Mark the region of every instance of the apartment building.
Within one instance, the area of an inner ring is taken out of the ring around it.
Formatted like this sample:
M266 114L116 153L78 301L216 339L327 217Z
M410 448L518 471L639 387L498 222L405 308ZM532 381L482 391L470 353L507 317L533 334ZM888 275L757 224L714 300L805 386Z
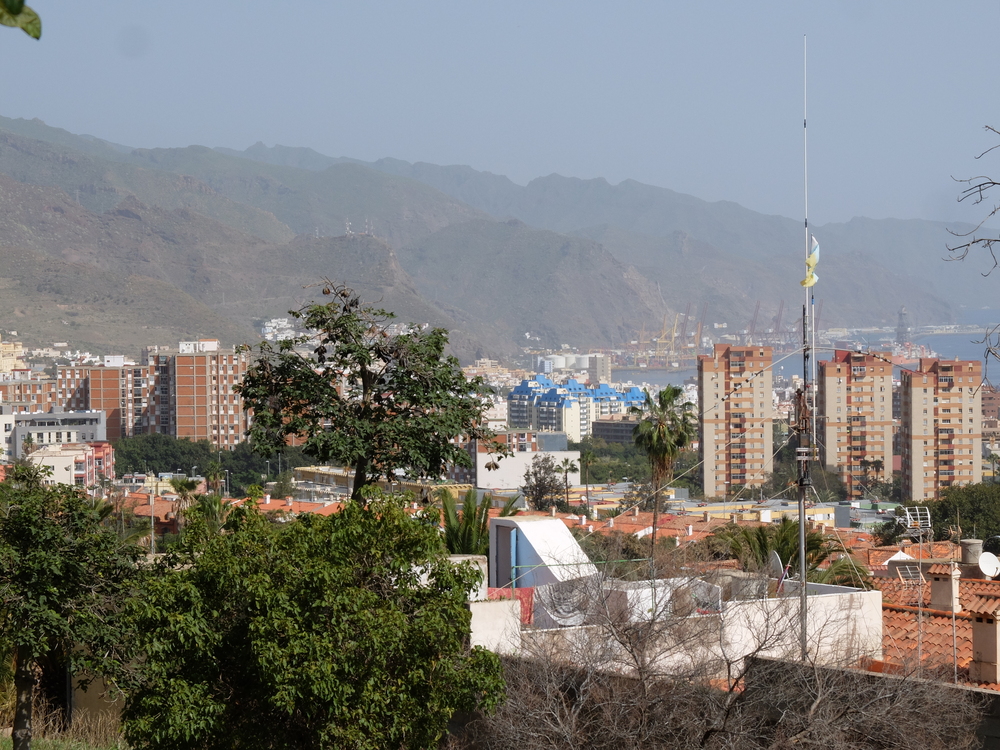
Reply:
M73 484L85 487L94 487L102 478L114 477L114 452L109 442L43 445L31 453L29 460L36 465L48 467L52 473L44 480L46 484Z
M703 462L703 490L706 497L725 497L739 487L761 485L773 469L773 428L774 412L772 388L772 349L768 347L736 346L716 344L712 354L698 356L698 376L700 444Z
M106 356L102 365L58 367L55 379L38 379L29 371L17 371L0 376L0 402L19 413L48 412L54 407L76 410L105 412L108 441L142 434L161 433L192 440L208 440L219 448L231 449L243 439L249 422L235 387L243 378L249 363L249 355L221 347L218 339L180 342L177 349L155 346L145 348L139 364L128 362L121 356Z
M0 373L8 373L17 369L22 369L26 367L23 357L24 352L21 342L15 341L4 341L0 337Z
M153 416L151 395L155 386L153 373L149 367L123 364L119 366L60 369L60 396L65 395L75 401L85 400L88 408L105 412L107 420L108 439L112 441L147 433ZM78 376L85 372L84 383Z
M247 354L221 348L218 340L203 340L195 342L181 342L173 359L170 388L172 396L174 436L195 441L208 440L218 447L230 449L243 440L248 426L248 420L240 398L233 388L241 382L250 361Z
M24 369L0 374L0 403L8 405L18 412L32 412L47 411L54 406L61 405L57 398L58 389L56 379L37 377L32 371Z
M828 471L837 471L846 486L850 498L862 498L872 482L891 480L893 448L893 370L890 352L864 353L836 350L832 359L818 362L817 403L816 417L820 460Z
M570 378L565 385L558 385L540 373L531 380L524 380L508 394L508 426L512 429L531 429L548 432L565 432L570 440L576 442L590 435L592 422L596 419L610 415L626 413L633 406L641 407L644 402L644 394L637 388L633 387L626 391L618 391L605 384L588 386Z
M24 442L29 439L34 448L50 445L103 442L108 440L104 412L84 410L69 411L57 406L46 412L16 412L11 405L1 404L0 409L0 427L4 435L2 457L9 460L24 457Z
M920 358L916 371L903 370L901 382L901 441L902 495L904 500L918 501L938 498L944 488L982 482L981 446L982 442L982 405L981 401L982 365L980 361L945 360Z

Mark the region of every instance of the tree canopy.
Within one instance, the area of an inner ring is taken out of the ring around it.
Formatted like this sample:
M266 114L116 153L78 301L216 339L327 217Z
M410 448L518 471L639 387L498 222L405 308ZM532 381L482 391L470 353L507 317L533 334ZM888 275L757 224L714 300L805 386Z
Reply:
M170 559L142 596L134 599L129 608L145 657L139 664L124 715L126 736L132 748L182 750L310 748L436 748L454 711L491 710L504 695L497 656L466 644L471 619L466 602L479 574L470 567L450 564L438 529L406 514L401 500L375 495L364 503L350 501L341 512L327 518L309 514L288 525L270 525L254 507L233 508L223 534L198 533L199 514L193 514L188 538L201 541Z
M975 532L977 538L984 539L989 549L1000 550L1000 544L992 537L1000 535L1000 484L982 483L969 485L948 487L942 491L940 500L917 504L924 505L929 509L935 537L940 540L947 539L956 539Z
M15 466L8 481L0 483L0 601L4 616L0 622L0 639L14 649L15 661L16 712L13 733L15 750L30 749L32 734L32 703L38 664L43 657L76 669L105 670L121 665L119 604L138 574L135 563L141 553L136 546L122 544L113 530L102 525L102 509L78 488L65 485L43 486L30 467Z
M448 464L471 466L471 460L454 438L489 439L493 433L483 426L487 390L481 379L467 380L454 357L445 355L448 334L444 329L393 325L393 314L364 304L355 291L329 282L321 289L330 302L314 303L291 313L315 334L314 338L259 344L257 356L238 389L246 407L254 411L254 420L249 432L252 446L260 453L272 453L282 448L291 435L302 439L304 452L320 461L336 461L354 469L353 498L359 498L361 489L379 477L391 478L398 469L419 476L440 476ZM312 341L310 353L300 353L307 341Z
M646 390L644 408L631 407L630 411L643 416L632 432L635 445L647 454L651 471L654 497L653 542L655 547L658 527L661 490L673 479L674 465L681 452L691 444L696 434L696 426L693 413L693 404L683 400L683 388L667 385L654 397Z
M536 510L545 510L553 506L563 506L566 502L560 498L563 487L559 469L554 460L549 454L535 455L526 469L523 480L522 491L527 499Z

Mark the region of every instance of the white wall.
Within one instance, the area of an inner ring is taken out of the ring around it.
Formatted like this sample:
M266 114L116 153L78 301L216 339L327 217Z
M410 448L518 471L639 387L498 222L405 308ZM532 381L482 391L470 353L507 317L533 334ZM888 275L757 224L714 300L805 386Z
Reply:
M571 487L581 484L581 477L579 469L580 451L524 451L499 459L496 454L476 453L478 488L484 489L517 490L523 485L525 472L535 456L547 455L552 457L557 466L566 458L574 462L578 470L569 474L568 478ZM490 471L486 469L486 464L496 460L500 468Z
M517 654L521 647L521 603L517 598L497 600L470 602L469 606L472 616L470 642L472 646L481 646L496 653L505 654Z

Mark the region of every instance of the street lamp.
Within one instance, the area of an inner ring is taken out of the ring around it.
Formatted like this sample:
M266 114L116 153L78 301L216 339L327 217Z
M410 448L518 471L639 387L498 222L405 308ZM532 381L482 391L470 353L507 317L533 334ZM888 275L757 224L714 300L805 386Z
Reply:
M227 497L230 496L230 484L229 479L230 471L225 469L226 479L225 491Z
M267 471L266 479L269 480L270 474L270 461L266 459Z
M191 477L194 477L196 469L198 468L197 465L193 465L191 471Z

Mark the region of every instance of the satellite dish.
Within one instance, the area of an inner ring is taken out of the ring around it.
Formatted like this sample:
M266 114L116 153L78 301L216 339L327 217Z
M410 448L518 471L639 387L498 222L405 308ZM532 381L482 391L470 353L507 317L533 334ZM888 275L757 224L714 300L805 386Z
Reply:
M978 563L980 571L987 577L992 579L1000 573L1000 561L995 554L987 552L983 552L980 556Z
M769 559L769 570L774 578L781 579L784 573L784 566L779 555L778 555L777 551L772 550Z

